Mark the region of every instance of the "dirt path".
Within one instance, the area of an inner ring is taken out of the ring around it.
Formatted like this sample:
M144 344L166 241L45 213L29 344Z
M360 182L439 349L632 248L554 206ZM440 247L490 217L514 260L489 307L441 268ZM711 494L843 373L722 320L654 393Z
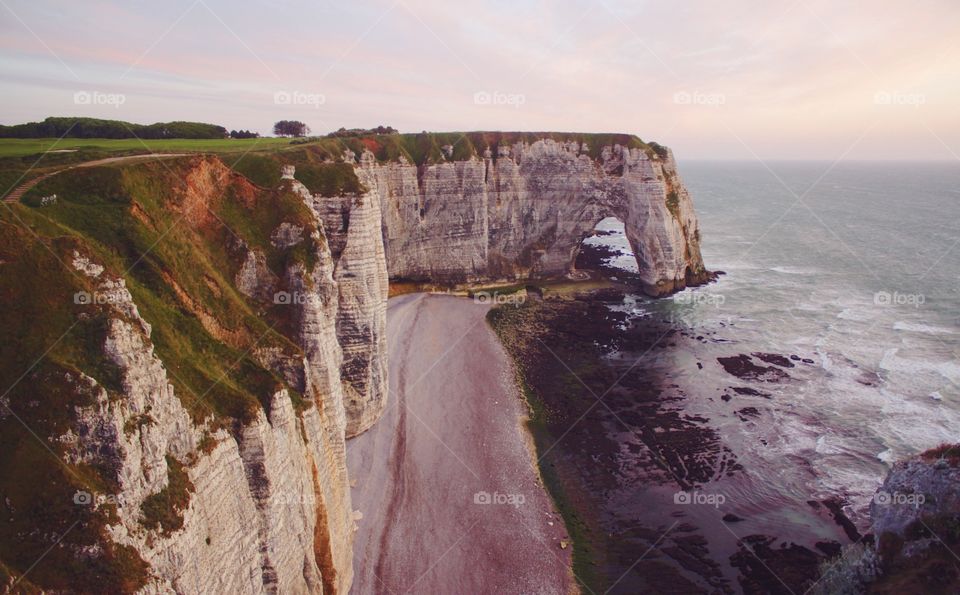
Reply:
M160 158L180 156L183 154L167 153L154 153L150 154L125 156L106 158L79 163L46 173L40 176L21 183L4 197L4 202L18 202L26 192L41 181L60 173L68 170L139 160L150 158Z
M539 593L562 594L570 591L569 552L558 545L567 535L543 488L538 485L519 419L522 411L506 355L484 319L488 307L463 298L417 294L391 299L388 311L390 371L390 402L382 420L368 432L348 442L347 455L351 476L356 483L352 491L353 505L363 513L355 543L355 579L352 593Z

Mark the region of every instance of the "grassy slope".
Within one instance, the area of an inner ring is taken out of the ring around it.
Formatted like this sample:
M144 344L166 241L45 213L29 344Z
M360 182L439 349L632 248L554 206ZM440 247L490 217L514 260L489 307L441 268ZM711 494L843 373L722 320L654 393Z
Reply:
M186 173L202 159L191 157L171 161L70 171L44 181L18 205L0 207L0 361L0 376L13 416L0 406L0 565L15 576L25 572L54 541L51 537L70 532L29 574L24 584L102 592L130 591L144 580L145 566L133 550L112 545L102 537L109 514L73 504L73 493L79 489L103 495L116 492L109 470L61 463L65 446L50 440L71 428L74 406L92 403L92 396L75 384L78 370L92 376L112 394L119 392L119 373L101 356L107 312L102 306L76 306L73 297L76 291L94 292L97 288L68 265L75 249L106 265L109 275L124 277L142 315L153 327L152 339L180 399L196 420L213 417L214 425L233 426L233 420L246 421L283 382L250 358L252 348L274 346L293 356L300 352L292 341L288 307L251 301L236 290L232 282L241 260L235 235L267 252L268 262L279 275L290 262L309 259L303 246L280 252L269 245L269 234L282 221L313 228L312 217L298 198L288 191L261 192L234 174L207 186L195 180L192 190L205 195L211 215L185 217L183 209ZM177 525L174 518L157 514L156 505L169 501L183 509L182 489L176 497L160 496L146 513L164 529ZM231 336L228 340L205 328L196 314L198 307ZM97 543L105 546L102 554L87 561L73 554L75 549ZM38 207L36 197L56 192L60 200L54 206ZM171 286L171 279L194 303L186 305Z

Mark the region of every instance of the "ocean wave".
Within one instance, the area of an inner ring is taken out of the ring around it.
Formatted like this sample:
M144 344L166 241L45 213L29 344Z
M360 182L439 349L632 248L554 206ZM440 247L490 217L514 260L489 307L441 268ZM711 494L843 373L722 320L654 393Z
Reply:
M779 266L770 268L771 271L783 274L796 275L812 275L818 273L817 269L812 269L800 267Z
M924 323L913 323L905 321L896 321L893 326L893 330L905 331L937 335L938 334L955 334L955 330L946 327L923 324Z
M953 358L939 361L932 361L927 357L920 359L914 359L898 356L899 348L892 348L885 351L879 363L879 369L893 373L899 373L917 376L924 374L936 374L953 383L960 382L960 364Z
M876 313L875 309L871 310L867 308L847 308L838 313L836 318L858 322L864 322L873 318Z

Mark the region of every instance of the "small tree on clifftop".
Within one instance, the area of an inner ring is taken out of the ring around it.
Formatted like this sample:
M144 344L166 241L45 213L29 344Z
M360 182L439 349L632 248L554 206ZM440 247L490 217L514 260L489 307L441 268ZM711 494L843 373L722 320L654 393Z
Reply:
M282 120L275 123L274 128L274 134L278 136L285 136L302 137L309 133L310 131L309 127L301 121Z

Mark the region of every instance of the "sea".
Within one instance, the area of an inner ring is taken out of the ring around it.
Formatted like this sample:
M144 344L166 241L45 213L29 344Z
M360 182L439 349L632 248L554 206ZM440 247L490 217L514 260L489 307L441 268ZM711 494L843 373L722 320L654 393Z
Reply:
M747 520L745 530L809 542L838 537L811 513L810 502L838 498L847 516L864 532L869 531L869 505L892 463L941 444L960 440L960 163L816 162L689 162L681 162L678 170L690 193L700 222L704 262L709 270L725 272L717 282L658 300L628 294L622 306L635 324L646 318L669 321L700 340L679 341L661 364L686 396L683 406L688 414L708 421L743 466L742 475L702 489L723 493L725 510ZM760 383L766 398L744 398L757 415L737 416L721 397L732 386L747 385L727 372L717 359L751 353L781 354L796 363L785 382ZM605 219L596 228L607 233L585 240L618 250L608 263L628 271L637 269L619 220Z

